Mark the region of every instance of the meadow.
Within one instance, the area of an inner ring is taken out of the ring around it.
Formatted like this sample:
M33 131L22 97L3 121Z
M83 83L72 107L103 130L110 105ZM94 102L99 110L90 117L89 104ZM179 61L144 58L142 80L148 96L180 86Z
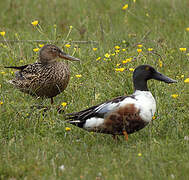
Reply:
M189 1L167 0L131 0L127 1L119 0L96 0L92 1L82 0L71 0L67 1L51 0L26 1L22 0L0 1L0 179L4 180L33 179L111 180L132 179L140 180L157 179L188 179L189 175L189 78ZM133 92L132 75L134 68L142 64L149 64L164 74L178 81L178 83L169 85L155 80L149 81L148 85L157 102L157 111L152 122L145 128L140 131L129 136L128 143L121 135L118 141L114 140L111 135L100 134L87 132L71 125L65 123L64 114L57 113L57 106L61 106L65 113L75 112L118 96L132 94ZM81 63L69 62L71 73L71 80L66 90L54 99L54 105L50 105L50 99L36 99L19 91L6 82L14 76L14 71L10 69L5 69L4 66L31 64L37 60L39 47L46 43L54 43L67 53L81 59ZM38 105L50 106L50 110L46 112L34 107Z

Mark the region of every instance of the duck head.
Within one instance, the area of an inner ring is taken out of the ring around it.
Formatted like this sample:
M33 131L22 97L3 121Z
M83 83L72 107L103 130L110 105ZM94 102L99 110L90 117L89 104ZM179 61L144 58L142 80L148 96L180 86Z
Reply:
M51 44L47 44L45 45L40 49L39 54L39 58L41 63L47 64L52 63L56 61L56 58L62 58L67 60L76 61L80 61L80 59L74 57L67 54L60 49L56 46Z
M153 79L165 82L166 83L176 83L177 81L170 78L166 76L155 70L152 66L148 65L141 65L139 66L134 70L133 77L134 86L135 90L149 91L148 90L147 85L147 81L151 79Z

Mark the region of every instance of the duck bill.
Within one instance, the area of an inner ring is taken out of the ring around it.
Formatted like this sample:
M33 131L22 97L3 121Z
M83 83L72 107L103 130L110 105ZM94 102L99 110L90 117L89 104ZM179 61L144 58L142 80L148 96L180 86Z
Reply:
M80 61L80 59L74 57L67 54L63 52L60 52L59 57L67 60L74 61Z
M153 77L153 79L159 80L160 81L164 81L166 83L176 83L177 81L170 78L158 72L156 72Z

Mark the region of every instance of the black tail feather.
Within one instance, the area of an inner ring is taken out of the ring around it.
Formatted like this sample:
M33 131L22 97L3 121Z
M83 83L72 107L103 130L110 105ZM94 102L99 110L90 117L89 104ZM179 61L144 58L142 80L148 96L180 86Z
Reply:
M9 68L21 70L25 69L28 65L23 65L25 66L6 66L3 68Z

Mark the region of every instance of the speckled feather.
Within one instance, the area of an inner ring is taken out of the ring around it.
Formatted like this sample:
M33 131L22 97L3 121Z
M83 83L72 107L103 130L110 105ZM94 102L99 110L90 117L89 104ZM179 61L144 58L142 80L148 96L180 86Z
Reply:
M46 97L50 98L55 96L62 92L67 86L70 78L70 72L67 64L63 62L53 62L55 63L45 65L41 63L36 63L28 65L27 67L22 70L15 73L16 77L12 80L9 81L13 84L23 92L42 97Z
M48 44L44 46L40 49L39 56L39 61L36 63L31 64L17 67L16 66L12 66L6 67L4 68L12 68L20 70L15 73L15 78L9 81L8 82L12 84L21 91L32 95L35 96L51 98L51 103L53 103L53 97L61 93L67 87L70 77L70 72L67 63L61 62L56 61L57 57L62 58L69 60L75 61L79 61L79 59L78 59L66 54L57 47L54 45Z

